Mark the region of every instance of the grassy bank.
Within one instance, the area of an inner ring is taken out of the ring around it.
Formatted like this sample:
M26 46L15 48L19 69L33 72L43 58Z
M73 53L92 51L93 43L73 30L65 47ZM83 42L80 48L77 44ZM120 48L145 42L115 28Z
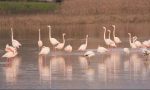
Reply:
M146 0L63 0L65 1L60 4L52 3L44 3L24 2L26 3L18 2L7 2L10 3L20 3L20 5L25 5L23 6L18 6L14 4L13 5L17 10L9 8L8 9L9 5L7 6L1 6L0 4L0 7L4 7L0 11L0 12L4 11L5 12L13 12L17 11L18 12L22 14L16 14L12 15L12 14L4 15L0 14L0 37L5 37L11 34L7 33L10 32L10 28L13 27L15 31L14 32L21 37L28 38L29 36L33 36L38 34L38 29L41 28L42 32L44 32L45 37L49 37L45 35L47 35L47 25L52 25L52 29L55 30L53 33L61 38L61 33L66 32L68 37L77 36L77 35L81 37L81 39L83 34L88 34L91 36L96 36L100 35L103 36L103 33L102 26L106 26L111 29L113 28L109 25L115 24L117 27L118 31L118 35L122 35L123 36L127 35L128 31L138 36L142 36L144 34L145 36L149 36L150 34L150 29L149 31L150 25L150 14L149 10L150 6L149 5L150 1ZM56 9L57 13L41 13L42 12L47 12L51 11L54 12ZM145 33L141 33L137 32L141 30L145 30ZM23 14L21 13L28 12L30 12L27 14ZM37 14L30 14L34 12L37 12ZM21 8L17 7L22 7L22 10ZM61 7L58 9L56 8ZM44 6L47 5L49 6ZM31 8L32 5L32 10ZM99 31L102 30L101 32Z
M50 2L49 3L41 2L16 2L10 1L12 2L4 1L0 1L0 13L3 14L19 14L17 13L21 14L24 13L22 14L27 13L40 13L47 12L45 13L49 12L53 12L60 6L56 3Z

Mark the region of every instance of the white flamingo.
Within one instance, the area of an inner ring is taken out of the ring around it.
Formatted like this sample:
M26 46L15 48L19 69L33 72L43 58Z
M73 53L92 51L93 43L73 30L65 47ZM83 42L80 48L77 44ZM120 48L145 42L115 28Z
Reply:
M134 45L134 41L132 42L131 38L132 40L131 35L131 33L128 33L129 37L129 43L131 48L137 48L135 44Z
M52 26L48 25L49 31L49 37L50 43L54 46L55 46L60 43L59 41L54 38L52 38L51 33L51 27Z
M88 57L89 59L94 56L95 56L95 53L92 51L86 51L84 54L84 56ZM88 59L88 64L90 64L90 61Z
M72 47L70 44L68 45L63 49L67 52L72 52Z
M97 51L97 52L102 53L108 52L109 50L104 47L100 46L98 46Z
M109 47L110 46L110 42L109 39L106 39L106 27L103 27L104 31L104 40L107 46Z
M95 54L93 51L88 51L86 52L85 52L84 56L89 57L89 58L96 55Z
M116 30L115 25L112 25L114 29L113 31L113 35L115 43L117 43L118 44L122 42L119 37L116 37L115 34L115 28Z
M135 36L133 37L134 43L136 46L136 47L141 48L142 47L142 43L141 42L137 40L137 36Z
M143 41L142 43L143 47L149 48L150 46L149 41Z
M65 42L65 35L67 34L64 33L62 34L63 38L63 42L58 44L55 48L60 50L64 48Z
M45 46L44 45L39 53L39 55L46 55L50 52L50 48Z
M39 37L38 44L39 48L43 46L43 41L42 43L41 37L40 28L39 31Z
M88 39L88 35L86 35L86 40L85 44L79 45L81 46L77 49L80 51L85 51L87 47Z
M20 42L14 39L13 34L13 29L11 27L11 34L12 38L11 36L12 42L12 46L16 48L19 48L21 46Z
M6 57L8 60L14 57L18 54L16 50L14 49L9 48L11 49L7 51L2 57Z
M6 44L5 51L8 52L10 51L13 52L17 51L15 47L14 49L14 47L9 45L10 44Z
M112 31L108 30L109 34L109 39L108 37L110 44L110 46L113 47L117 47L114 41L112 40L111 40L110 36L111 32Z

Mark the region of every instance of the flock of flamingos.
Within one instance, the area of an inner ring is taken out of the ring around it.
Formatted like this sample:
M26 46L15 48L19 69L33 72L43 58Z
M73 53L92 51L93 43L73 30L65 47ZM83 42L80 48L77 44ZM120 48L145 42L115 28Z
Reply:
M132 37L130 32L129 34L128 32L129 38L129 43L131 48L139 48L144 55L149 56L150 54L150 50L147 49L150 47L150 40L147 40L143 42L138 41L137 38L138 40L137 36ZM52 37L51 32L51 27L52 26L48 25L49 31L49 40L50 42L53 46L54 50L63 50L64 48L64 51L71 53L72 51L73 50L71 45L65 45L65 36L66 34L64 33L62 34L63 38L63 42L61 43L56 39ZM21 45L21 43L19 41L15 40L13 36L14 36L13 34L13 30L11 27L11 34L12 46L11 46L7 44L5 49L6 53L1 57L5 57L9 60L14 57L18 54L17 50ZM113 29L114 27L113 34L113 41L110 36L111 34L111 30L107 30L106 27L103 27L104 31L104 38L105 44L109 47L107 48L111 47L114 48L118 46L116 45L121 43L123 42L119 39L120 38L115 36L115 25L112 25ZM43 43L41 39L40 30L39 28L39 36L38 45L40 49L39 55L44 56L45 56L50 53L50 48L43 45ZM89 57L89 58L95 55L95 52L91 50L86 50L88 43L88 35L86 35L86 40L84 44L80 45L80 48L79 46L78 51L85 51L84 56ZM102 53L109 52L109 49L106 48L101 46L98 46L97 51L97 52ZM123 48L123 51L127 54L131 53L130 52L130 48ZM107 39L106 37L106 34L108 31L109 35Z

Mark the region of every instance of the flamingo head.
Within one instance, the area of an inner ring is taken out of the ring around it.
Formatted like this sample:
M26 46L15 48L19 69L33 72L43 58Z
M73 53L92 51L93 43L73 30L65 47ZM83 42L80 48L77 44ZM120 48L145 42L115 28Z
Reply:
M63 33L63 36L67 35L65 34L67 33Z
M115 29L115 25L111 25L114 27Z
M128 35L131 35L131 33L128 33Z
M88 38L88 35L85 36Z
M103 26L103 29L106 30L106 27Z
M46 27L51 28L51 26L49 25Z
M11 32L13 30L12 26L11 28Z
M110 32L112 31L108 30L106 31Z

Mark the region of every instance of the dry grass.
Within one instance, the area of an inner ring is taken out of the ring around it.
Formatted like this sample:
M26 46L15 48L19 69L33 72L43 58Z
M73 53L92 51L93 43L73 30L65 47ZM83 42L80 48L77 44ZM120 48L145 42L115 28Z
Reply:
M47 36L47 29L49 28L45 27L50 24L54 28L52 29L56 31L52 33L60 37L62 32L66 32L68 37L73 37L71 38L78 36L82 38L84 34L89 34L94 37L97 36L102 36L103 33L102 26L109 26L110 29L112 29L112 27L110 27L111 24L116 24L118 29L121 31L117 32L122 37L126 36L126 33L129 32L135 33L140 36L141 35L142 37L143 33L142 34L136 31L145 30L145 36L149 36L150 35L149 24L150 20L149 15L150 17L149 8L149 4L148 4L150 1L146 0L65 0L61 5L61 9L56 12L58 13L52 14L38 14L32 15L34 14L26 15L10 15L0 16L0 32L1 30L0 37L4 37L10 33L7 33L11 26L12 27L16 30L15 31L16 35L19 35L16 37L25 38L38 34L34 32L37 32L38 28L42 28L40 29L43 30L43 36L44 34L46 38Z

